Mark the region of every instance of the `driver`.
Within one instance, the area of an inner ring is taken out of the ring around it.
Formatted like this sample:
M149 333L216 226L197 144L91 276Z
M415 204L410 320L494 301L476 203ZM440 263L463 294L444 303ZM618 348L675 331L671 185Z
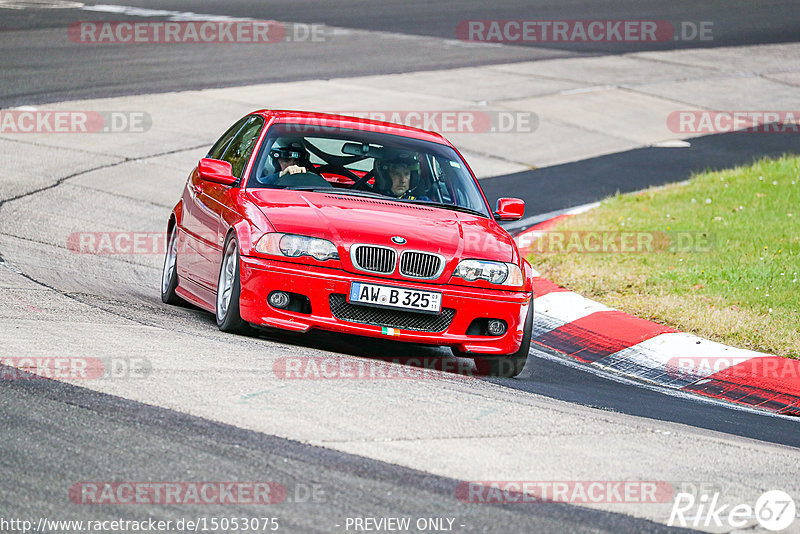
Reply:
M379 178L376 182L376 192L399 199L413 199L427 200L427 197L417 195L415 188L419 180L420 163L414 155L407 153L400 153L390 159L379 162L376 174Z
M310 162L308 153L303 139L299 138L282 137L275 140L269 152L273 167L276 171L271 174L261 177L258 181L263 184L272 184L279 178L287 174L295 174L313 172L313 167Z

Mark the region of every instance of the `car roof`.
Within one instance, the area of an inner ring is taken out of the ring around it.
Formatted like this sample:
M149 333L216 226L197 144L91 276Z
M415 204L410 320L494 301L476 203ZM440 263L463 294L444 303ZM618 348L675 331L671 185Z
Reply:
M438 133L399 124L373 120L365 118L335 114L290 110L277 110L261 109L250 114L259 114L267 118L274 117L279 122L293 122L301 124L319 124L366 131L374 131L413 138L419 140L428 141L449 146L453 146L448 140Z

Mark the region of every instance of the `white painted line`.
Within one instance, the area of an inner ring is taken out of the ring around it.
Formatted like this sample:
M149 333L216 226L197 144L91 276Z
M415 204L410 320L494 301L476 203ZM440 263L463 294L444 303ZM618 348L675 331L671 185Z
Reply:
M567 215L577 215L583 213L600 206L602 202L594 202L586 204L577 206L573 208L568 209L566 212Z
M557 216L566 214L569 215L575 215L587 211L596 207L600 206L600 202L594 202L573 207L528 217L512 223L502 225L507 231L519 228L526 228L551 219Z
M771 355L746 349L732 347L687 333L664 333L642 342L638 345L661 354L666 358L683 357L700 358L716 358L722 361L735 361L739 363L755 357L765 357Z
M586 298L576 293L572 292L559 291L550 293L534 299L534 306L535 314L544 314L553 319L560 321L564 324L575 321L598 311L611 311L614 309L605 305Z
M763 353L728 346L701 338L692 334L679 332L661 334L593 363L593 365L654 382L669 387L680 388L754 358L771 356Z
M650 145L651 147L662 148L687 148L691 147L691 142L684 140L675 139L671 140L667 140L656 143Z
M37 9L69 9L80 8L85 5L81 2L58 0L29 0L25 1L19 0L0 0L0 8L15 9L19 10L32 8Z
M170 21L252 21L255 19L249 18L240 18L221 15L200 14L191 12L186 12L156 9L150 9L128 6L97 4L99 5L83 6L79 9L86 11L113 13L128 16L151 17L165 17Z

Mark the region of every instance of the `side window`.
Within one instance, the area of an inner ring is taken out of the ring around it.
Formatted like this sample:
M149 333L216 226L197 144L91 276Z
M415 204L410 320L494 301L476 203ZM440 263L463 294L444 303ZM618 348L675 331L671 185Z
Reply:
M221 138L219 138L207 155L208 158L220 160L231 140L239 131L242 127L251 117L246 117L238 121L225 132Z
M264 119L259 116L251 116L229 144L227 149L224 154L220 159L231 163L232 169L232 173L235 177L240 178L257 142L259 135L264 124Z

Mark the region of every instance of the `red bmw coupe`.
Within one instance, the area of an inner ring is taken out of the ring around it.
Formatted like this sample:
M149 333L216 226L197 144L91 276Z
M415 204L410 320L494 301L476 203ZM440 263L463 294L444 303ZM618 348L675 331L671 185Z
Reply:
M521 373L527 359L532 331L532 269L498 221L517 220L524 214L524 204L520 199L500 198L493 212L474 176L459 152L439 134L403 126L351 117L306 112L263 110L248 114L226 131L189 175L183 194L169 217L161 293L164 303L177 304L184 300L215 314L220 330L241 333L253 325L303 332L316 329L392 339L412 343L448 346L458 356L485 359L490 375L511 377Z

